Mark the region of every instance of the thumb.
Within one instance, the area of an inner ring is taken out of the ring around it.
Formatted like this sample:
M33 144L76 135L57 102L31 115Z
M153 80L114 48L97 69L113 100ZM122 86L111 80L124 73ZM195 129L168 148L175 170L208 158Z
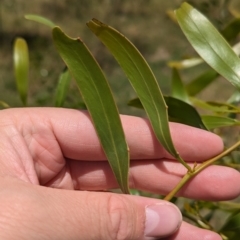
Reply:
M10 239L31 239L36 240L41 239L48 240L52 239L65 240L65 239L72 240L97 240L140 239L144 240L156 237L163 237L172 234L178 229L181 224L182 217L180 212L176 206L166 201L136 196L99 192L75 191L49 188L27 184L21 184L22 187L14 185L13 197L8 196L5 200L5 204L9 204L10 217L9 225L14 227L14 229L8 228L1 229L1 234L6 237L10 234L11 238L16 230L16 237Z
M163 237L174 233L180 227L182 218L180 212L176 206L168 202L144 197L123 195L103 192L80 192L64 190L48 189L49 195L44 193L47 197L46 201L50 205L45 210L48 217L43 221L50 239L79 239L85 240L90 239L102 240L135 239L148 239L151 237Z

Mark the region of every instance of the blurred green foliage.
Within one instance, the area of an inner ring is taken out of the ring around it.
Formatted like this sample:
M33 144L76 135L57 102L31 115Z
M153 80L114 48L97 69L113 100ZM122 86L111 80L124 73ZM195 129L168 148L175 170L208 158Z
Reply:
M127 107L127 103L121 100L135 97L134 91L130 88L128 81L111 56L99 41L93 38L85 23L94 17L113 26L128 37L140 51L147 60L156 75L157 79L161 79L160 85L164 93L170 92L171 71L167 66L167 62L171 60L179 60L191 56L194 52L183 36L177 24L173 23L168 16L167 11L175 9L179 6L182 1L176 0L171 1L157 0L140 1L112 0L103 0L99 1L87 0L75 0L65 1L61 0L51 1L43 1L37 0L33 1L19 0L1 0L0 5L0 88L1 99L13 106L21 106L19 98L16 94L16 89L14 77L12 70L12 45L16 36L24 38L28 42L30 53L30 74L29 105L34 106L39 106L43 105L50 106L54 105L54 95L58 78L64 67L62 62L59 58L52 43L50 30L43 25L28 21L22 17L26 14L36 14L44 16L50 19L58 25L62 27L65 32L71 36L76 37L80 36L88 45L91 51L106 73L115 96L119 109L121 113L143 115L142 111ZM200 1L195 0L190 2L196 7L205 14L221 29L231 17L227 10L225 1L202 0ZM81 103L76 101L79 95L75 85L70 83L71 95L66 96L68 100L64 107L69 107L81 105ZM198 75L201 69L195 69L195 71L184 71L184 76ZM216 94L210 94L206 93L210 99L216 99ZM219 86L214 86L215 92L219 90ZM222 81L220 86L225 87L226 83ZM226 97L230 92L226 92Z

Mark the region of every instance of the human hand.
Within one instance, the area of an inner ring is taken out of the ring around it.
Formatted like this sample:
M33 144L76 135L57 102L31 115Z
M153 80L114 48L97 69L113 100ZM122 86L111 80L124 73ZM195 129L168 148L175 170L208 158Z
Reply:
M103 152L92 124L87 112L68 109L44 108L26 108L22 109L10 109L0 111L0 217L0 239L21 239L42 240L55 239L59 240L116 239L148 239L159 238L175 233L166 239L175 240L197 239L220 240L220 236L207 230L200 229L184 222L181 225L181 212L172 204L161 200L106 192L94 192L118 187L115 179ZM160 194L166 194L172 190L186 172L185 168L171 157L159 144L155 138L147 120L141 118L128 116L121 116L122 121L131 156L131 166L129 175L130 187ZM237 197L240 192L240 186L231 182L239 182L240 175L235 169L219 166L210 166L195 177L180 191L180 195L191 198L210 200L224 200ZM170 126L174 143L181 156L188 162L200 162L214 156L222 151L223 145L219 137L211 133L172 122Z

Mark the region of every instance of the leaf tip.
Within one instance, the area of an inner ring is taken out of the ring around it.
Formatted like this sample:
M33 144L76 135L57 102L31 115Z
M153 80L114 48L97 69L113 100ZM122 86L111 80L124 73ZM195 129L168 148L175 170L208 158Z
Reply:
M107 25L100 21L94 18L92 20L86 23L86 24L94 34L99 35L99 34L103 29L103 28L107 27Z
M92 19L92 20L94 23L99 25L100 26L106 26L106 24L105 24L99 20L95 18Z
M175 15L178 15L179 11L183 11L186 10L184 11L189 11L193 9L193 8L189 3L185 2L183 2L180 6L179 8L174 11Z
M29 18L29 14L26 14L25 13L24 18L28 20Z
M187 8L192 7L189 3L185 2L183 2L180 7L180 8L189 7Z
M83 43L83 41L79 36L77 39L78 42Z

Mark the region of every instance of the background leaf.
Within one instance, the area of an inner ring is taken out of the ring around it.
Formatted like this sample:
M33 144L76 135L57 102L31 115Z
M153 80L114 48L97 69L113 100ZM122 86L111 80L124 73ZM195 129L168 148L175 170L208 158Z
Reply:
M172 93L172 97L176 98L185 102L190 103L187 92L183 83L180 75L178 69L174 68L172 68L172 88L171 86Z
M238 113L240 112L240 108L237 107L233 105L226 103L216 102L212 102L208 101L206 102L196 98L191 97L191 101L193 104L194 105L205 110L214 111L212 112L219 113Z
M34 15L28 14L30 15L25 15L25 17L26 19L34 21L45 25L51 28L55 27L57 25L55 24L50 20L44 17L38 15Z
M196 109L189 104L176 98L164 96L166 97L164 97L168 107L168 112L170 121L177 122L191 126L202 129L207 130L207 129L202 121L202 120Z
M182 160L175 148L172 141L169 128L167 110L165 102L160 89L153 73L144 58L131 42L124 36L114 29L106 25L95 19L94 19L86 24L91 30L103 43L109 50L113 55L118 62L127 76L138 96L148 116L156 136L159 141L163 145L165 149L179 160L186 167L191 170L189 166Z
M176 11L176 15L181 28L184 33L191 44L202 58L214 69L223 76L236 87L240 89L240 60L227 42L221 35L214 26L210 23L208 19L195 9L187 3L182 3L181 8Z
M144 108L139 98L133 98L135 99L131 99L128 103L128 106L135 107L140 109L144 109Z
M13 55L14 61L14 66L16 82L18 92L22 101L25 106L27 105L27 96L28 92L29 76L29 59L28 46L26 41L22 38L17 38L14 43L14 51Z
M195 108L188 104L178 99L172 97L166 96L164 98L166 103L168 107L168 116L170 121L175 122L181 123L187 125L198 128L202 129L207 130L202 120L200 115L198 113ZM141 102L138 98L136 98L129 101L128 105L133 107L137 107L138 108L143 109Z
M240 18L236 18L234 19L228 24L227 25L221 32L221 33L226 40L229 41L230 41L236 38L238 35L240 31Z
M5 102L0 100L0 104L1 108L5 109L6 108L10 108L10 106Z
M208 115L204 115L200 117L202 117L202 120L205 126L209 129L219 128L222 127L233 126L240 125L240 121L238 121L234 119L226 117L218 116Z
M59 53L67 65L69 70L75 79L85 103L90 114L101 144L114 173L119 185L124 193L129 193L128 182L129 158L128 147L125 138L119 115L110 89L101 69L84 44L80 39L72 39L68 37L62 32L60 28L53 28L53 39Z
M238 90L234 91L234 92L229 98L227 101L227 103L236 105L240 103L240 91Z
M189 95L194 96L199 93L203 90L210 84L214 81L216 80L216 79L219 75L215 70L211 69L201 74L186 85L186 89Z
M188 59L185 59L181 61L172 61L168 62L168 66L172 68L183 69L184 69L196 66L204 62L201 58L192 58Z
M61 75L60 74L59 80L57 86L55 97L55 106L58 107L62 107L64 103L65 99L69 89L69 87L71 80L71 76L68 70L69 69L65 69Z
M229 237L229 239L234 240L235 240L239 239L240 231L240 214L239 210L229 216L229 217L220 231L220 232Z
M232 47L233 50L238 57L240 56L240 42L239 42L234 45Z
M237 18L239 18L240 16L240 4L239 0L231 0L228 6L228 9L231 14Z

